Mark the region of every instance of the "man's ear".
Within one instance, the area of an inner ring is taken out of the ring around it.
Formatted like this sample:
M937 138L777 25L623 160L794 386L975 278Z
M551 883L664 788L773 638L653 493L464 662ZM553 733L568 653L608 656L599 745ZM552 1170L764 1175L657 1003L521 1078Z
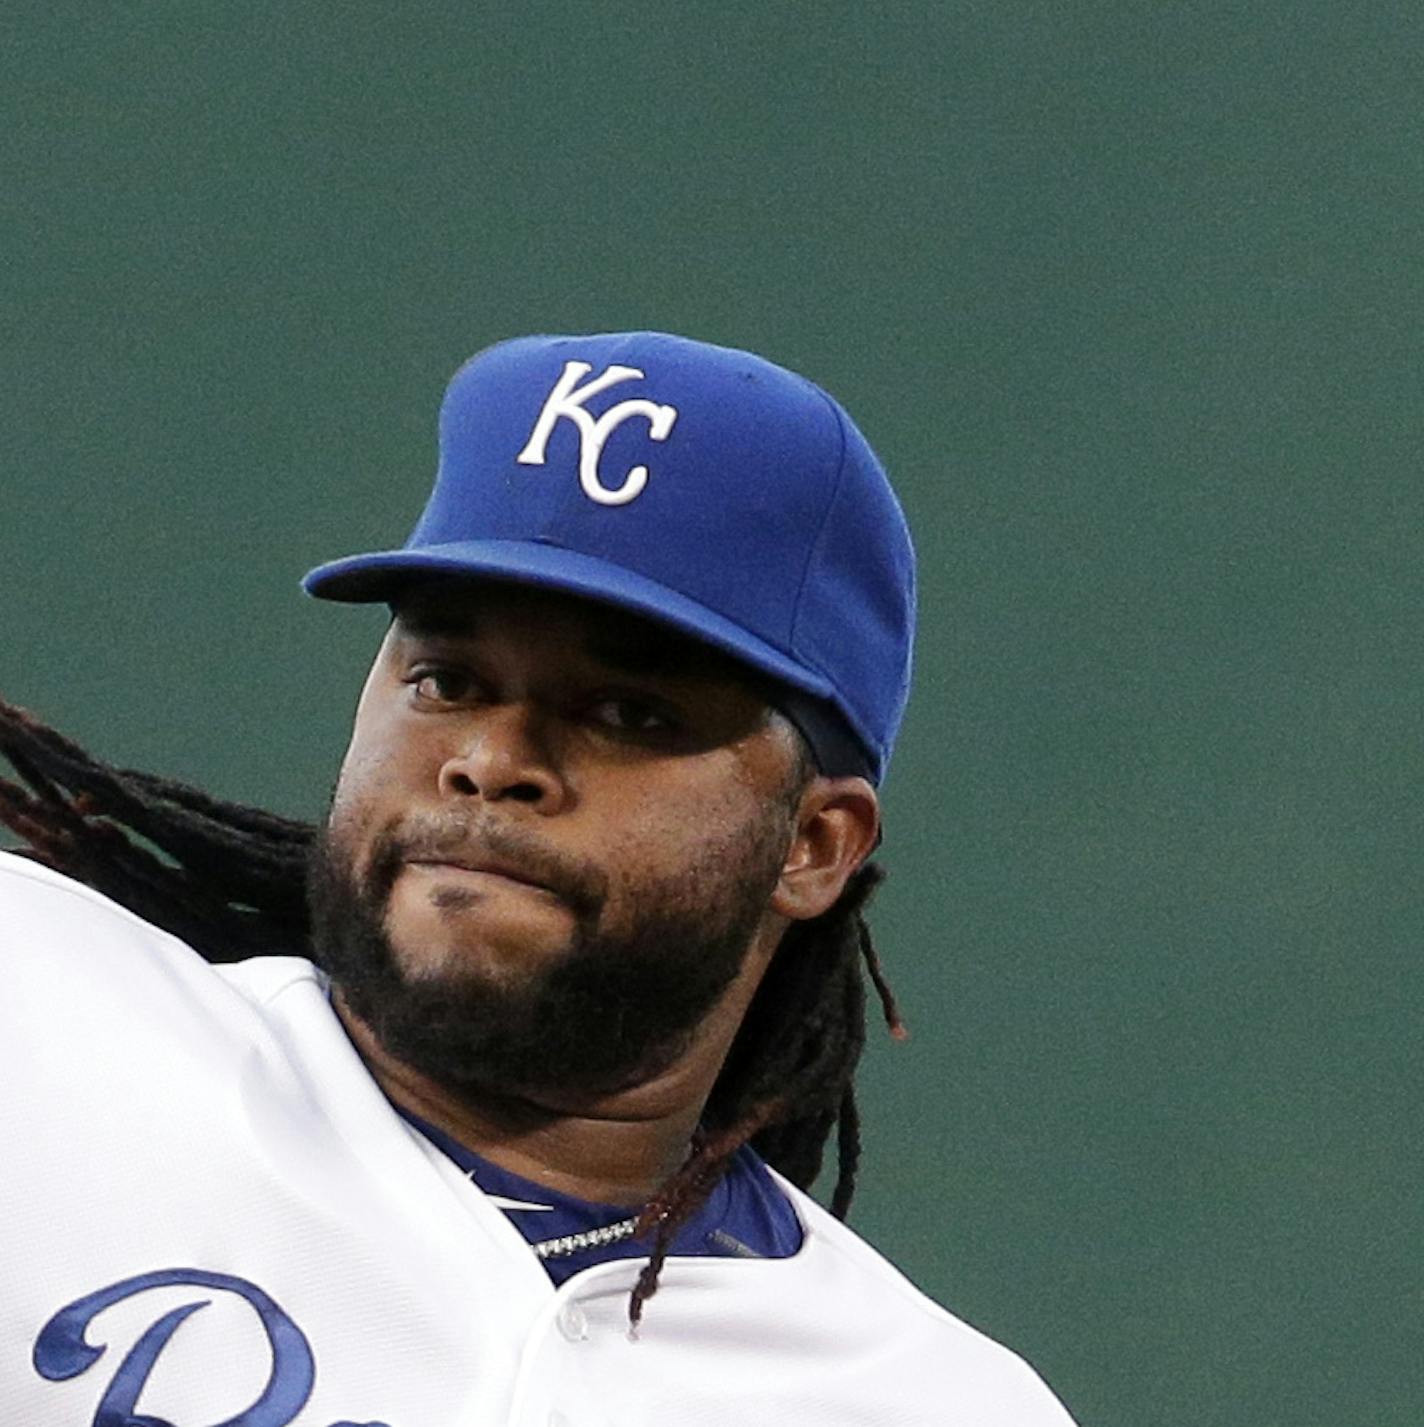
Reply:
M808 783L800 798L795 833L770 904L773 910L792 920L808 920L826 911L836 902L850 877L872 852L879 838L880 820L878 797L869 782L859 777L830 778L817 776Z

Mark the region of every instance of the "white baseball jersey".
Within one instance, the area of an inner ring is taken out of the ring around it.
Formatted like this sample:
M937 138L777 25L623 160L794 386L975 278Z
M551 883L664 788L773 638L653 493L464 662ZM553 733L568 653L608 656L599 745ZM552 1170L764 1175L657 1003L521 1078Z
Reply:
M0 1130L0 1424L9 1427L117 1427L135 1416L151 1427L576 1427L816 1427L938 1424L942 1427L1071 1427L1068 1415L1027 1364L942 1310L807 1196L786 1186L804 1229L803 1247L790 1259L670 1258L636 1339L630 1336L626 1308L640 1260L612 1261L581 1271L557 1290L521 1235L484 1193L394 1111L333 1016L320 972L301 958L265 958L216 969L183 944L79 883L0 852Z

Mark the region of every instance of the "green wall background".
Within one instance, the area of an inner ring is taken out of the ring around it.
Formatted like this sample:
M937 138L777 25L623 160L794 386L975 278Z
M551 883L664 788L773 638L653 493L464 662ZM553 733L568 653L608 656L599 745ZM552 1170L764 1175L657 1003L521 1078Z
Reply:
M924 586L918 691L887 791L890 832L878 935L916 1035L870 1051L862 1230L944 1303L1030 1356L1083 1422L1107 1427L1418 1426L1424 1415L1420 1096L1421 448L1424 13L1416 5L1099 3L411 5L136 0L12 8L2 55L4 507L0 520L0 689L119 762L163 770L297 815L319 815L380 616L304 602L295 580L318 559L401 539L425 495L442 383L470 351L513 332L654 325L756 349L815 377L845 400L893 470L919 538Z

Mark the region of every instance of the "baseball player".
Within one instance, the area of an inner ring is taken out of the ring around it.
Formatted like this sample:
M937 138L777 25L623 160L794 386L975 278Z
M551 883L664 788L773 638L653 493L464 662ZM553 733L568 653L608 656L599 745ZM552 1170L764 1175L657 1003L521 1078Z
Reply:
M393 617L365 684L325 827L317 831L142 773L109 769L8 704L0 713L0 742L20 780L0 782L0 814L27 846L0 858L4 1168L0 1181L0 1420L7 1427L663 1427L667 1425L1059 1427L1071 1420L1030 1367L935 1305L843 1225L860 1155L852 1077L864 1037L865 974L899 1027L862 915L881 827L877 795L909 688L914 563L904 520L878 461L841 406L810 382L752 355L655 333L518 339L481 352L453 378L441 412L439 473L429 502L406 546L320 565L304 581L312 596L388 604ZM828 1211L807 1195L833 1135L837 1170ZM200 719L208 689L172 691Z

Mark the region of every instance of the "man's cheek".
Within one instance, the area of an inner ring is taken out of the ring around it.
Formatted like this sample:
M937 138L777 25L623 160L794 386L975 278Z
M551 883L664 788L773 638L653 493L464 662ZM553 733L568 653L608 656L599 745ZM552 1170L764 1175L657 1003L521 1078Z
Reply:
M388 747L373 741L353 740L340 769L331 804L331 822L348 833L380 823L393 823L410 811L413 800L409 791L416 775L409 754L392 754Z

